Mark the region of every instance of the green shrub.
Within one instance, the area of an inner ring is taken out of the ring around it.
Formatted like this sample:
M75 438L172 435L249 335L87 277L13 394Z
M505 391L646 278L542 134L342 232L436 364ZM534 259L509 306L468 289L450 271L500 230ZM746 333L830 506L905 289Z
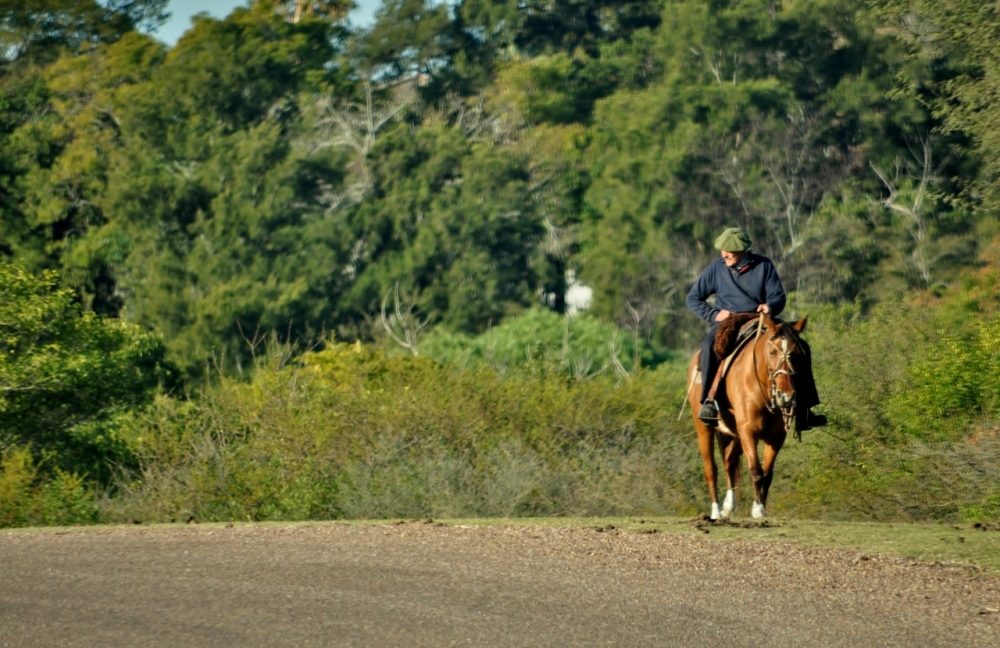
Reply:
M889 301L864 316L854 307L823 312L813 321L811 337L819 387L831 420L830 427L805 434L812 456L799 474L795 491L789 499L801 514L879 519L981 519L1000 514L1000 445L997 438L998 405L996 380L999 319L963 321L944 309L919 308Z
M87 473L93 478L104 477L109 462L120 458L123 448L113 436L115 416L147 401L166 375L163 366L164 347L160 338L122 320L102 319L79 308L71 291L56 289L57 277L51 272L36 277L18 268L0 263L0 447L30 447L38 457L45 452L50 466Z
M0 527L45 526L60 526L96 523L98 516L98 511L93 494L87 489L81 477L56 469L54 476L45 480L40 479L39 467L35 462L30 451L24 448L14 448L0 455Z
M1000 317L994 316L991 320L981 321L954 331L940 331L937 338L921 344L910 366L902 389L896 393L890 404L890 411L899 421L901 426L909 435L919 438L961 438L979 417L997 412L1000 405L1000 384L995 378L1000 370Z

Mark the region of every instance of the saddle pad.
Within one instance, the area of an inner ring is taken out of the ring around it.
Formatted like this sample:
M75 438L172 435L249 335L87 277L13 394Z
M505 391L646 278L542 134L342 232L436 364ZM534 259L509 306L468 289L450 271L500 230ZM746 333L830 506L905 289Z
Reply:
M719 369L719 384L722 385L726 375L733 361L749 340L755 337L757 329L759 325L759 319L755 319L747 322L739 329L736 346L724 359Z
M755 326L760 316L756 313L739 313L731 316L721 323L717 331L713 350L719 358L723 358L729 355L741 340L748 330L755 331Z

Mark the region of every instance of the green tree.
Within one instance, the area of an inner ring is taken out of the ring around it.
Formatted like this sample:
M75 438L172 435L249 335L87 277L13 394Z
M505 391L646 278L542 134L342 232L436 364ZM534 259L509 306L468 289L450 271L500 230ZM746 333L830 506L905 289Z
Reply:
M84 56L67 56L46 69L45 99L47 119L24 124L10 136L31 155L16 184L21 193L17 218L5 222L12 251L19 258L33 251L38 267L62 267L65 281L79 290L86 307L116 315L123 306L126 318L165 332L172 360L197 375L213 352L239 366L248 354L241 331L280 329L300 335L319 334L335 288L338 242L334 225L324 218L324 197L338 181L337 157L329 151L314 156L299 138L298 94L315 84L329 88L337 73L323 70L334 54L329 38L336 25L309 18L292 25L265 6L236 10L227 20L200 19L170 53L150 38L136 33Z
M55 275L48 273L38 278L14 266L0 264L0 450L29 445L38 455L53 457L57 468L89 472L92 478L108 477L108 460L121 450L110 425L116 415L147 402L164 379L169 379L161 337L119 320L105 319L80 310L70 290L58 289Z
M1000 41L1000 9L995 2L979 2L975 0L872 0L872 5L888 31L907 47L912 59L921 66L937 73L920 75L911 72L902 77L898 93L922 101L943 123L943 131L960 132L970 137L983 163L982 174L977 178L976 193L982 193L982 209L995 216L1000 205L1000 197L995 180L1000 174L1000 108L990 99L1000 87Z
M113 0L103 3L92 0L4 0L0 5L0 58L4 68L50 62L66 51L73 52L102 43L112 42L134 29L155 30L170 16L164 11L169 0Z
M448 57L460 41L460 33L456 33L445 4L437 4L421 0L389 0L378 10L376 24L358 37L362 50L356 53L359 62L378 71L380 78L425 75L429 76L448 65Z
M602 42L626 38L637 29L655 26L660 23L660 2L640 0L623 2L602 0L560 0L543 2L539 0L464 0L456 10L466 28L474 31L478 38L491 43L494 50L501 54L512 50L532 56L560 51L570 53L581 48L594 55Z
M8 135L9 151L17 161L12 170L12 189L17 201L10 205L0 229L15 258L35 271L48 268L60 269L62 281L76 289L85 306L100 313L116 315L122 306L113 267L124 259L122 240L100 235L100 229L110 221L103 200L110 170L115 167L124 145L129 89L149 79L153 67L162 61L165 48L148 37L133 32L111 45L102 45L87 56L66 56L45 69L36 105L43 116L28 121Z
M351 234L356 246L347 274L355 280L339 306L342 321L359 320L362 314L376 314L387 290L397 281L418 301L422 312L456 331L476 332L533 302L537 279L533 256L544 228L528 190L530 177L526 159L514 152L490 147L476 147L459 131L442 125L428 126L413 133L401 123L374 150L376 184L372 196L350 212Z

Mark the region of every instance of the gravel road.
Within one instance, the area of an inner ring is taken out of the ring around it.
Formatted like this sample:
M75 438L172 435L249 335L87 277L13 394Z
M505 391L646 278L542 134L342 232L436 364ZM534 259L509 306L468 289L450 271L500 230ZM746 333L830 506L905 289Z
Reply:
M76 531L0 531L0 646L569 646L573 645L658 646L871 646L1000 646L1000 580L975 569L926 564L900 558L746 541L718 542L687 535L627 533L587 529L471 527L410 523L384 526L355 525L95 528Z

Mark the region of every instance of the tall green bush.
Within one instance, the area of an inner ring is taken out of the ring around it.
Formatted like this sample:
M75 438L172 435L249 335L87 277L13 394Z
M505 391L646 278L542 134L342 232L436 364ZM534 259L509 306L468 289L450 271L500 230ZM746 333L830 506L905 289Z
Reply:
M938 338L924 343L908 370L904 386L889 403L890 411L899 421L901 428L916 438L961 438L978 418L1000 414L1000 383L995 378L1000 370L1000 317L995 317L974 323L954 331L941 331Z
M800 513L868 519L981 519L1000 515L1000 429L997 425L1000 415L995 383L997 318L982 320L957 313L951 308L927 308L896 301L883 303L864 315L855 307L823 312L811 324L814 358L820 390L832 425L806 434L812 456L807 469L799 475L794 501Z
M57 278L53 272L36 277L15 266L0 264L0 451L13 447L29 447L39 456L45 452L54 468L88 473L94 478L107 477L107 465L125 450L112 433L114 417L147 401L167 374L163 360L164 348L160 337L121 320L104 319L80 309L71 290L57 289Z

